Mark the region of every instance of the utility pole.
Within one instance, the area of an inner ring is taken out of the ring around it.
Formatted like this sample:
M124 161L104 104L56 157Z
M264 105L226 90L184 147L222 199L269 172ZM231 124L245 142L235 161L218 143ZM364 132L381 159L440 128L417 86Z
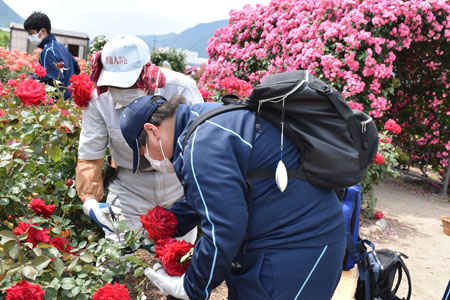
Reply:
M152 52L154 52L156 48L156 37L154 37L153 42L153 47Z

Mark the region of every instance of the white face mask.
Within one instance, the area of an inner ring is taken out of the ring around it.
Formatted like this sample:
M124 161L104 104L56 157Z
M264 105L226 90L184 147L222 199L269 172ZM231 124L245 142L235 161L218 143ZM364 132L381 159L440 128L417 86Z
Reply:
M144 153L144 157L148 160L153 168L163 173L174 173L175 171L173 165L167 157L166 158L161 143L161 139L159 140L160 148L164 158L162 161L156 160L151 158L148 151L148 145L146 141L146 153Z
M124 107L128 105L135 100L147 94L145 91L138 88L133 88L121 89L112 87L108 87L108 89L114 101L118 104Z
M42 32L40 30L38 33L32 34L28 34L28 39L30 42L32 44L37 47L42 41L42 38L39 38L39 34Z

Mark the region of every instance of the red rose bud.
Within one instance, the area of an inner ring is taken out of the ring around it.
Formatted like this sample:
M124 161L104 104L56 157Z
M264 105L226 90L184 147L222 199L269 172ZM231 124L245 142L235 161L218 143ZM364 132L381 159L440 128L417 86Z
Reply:
M384 217L384 213L383 215L382 211L377 211L374 215L376 219L383 219Z
M73 180L70 178L67 179L65 184L67 185L65 186L71 187L73 184Z
M116 283L112 284L111 283L107 283L104 287L100 288L94 295L92 299L93 300L130 300L128 289L127 289L125 284L120 284Z
M62 69L65 67L64 62L62 61L57 63L56 64L57 68Z
M11 288L6 289L6 299L9 300L21 299L34 300L42 300L44 295L44 291L42 289L40 285L35 285L30 283L26 281L22 281L13 286L12 284Z

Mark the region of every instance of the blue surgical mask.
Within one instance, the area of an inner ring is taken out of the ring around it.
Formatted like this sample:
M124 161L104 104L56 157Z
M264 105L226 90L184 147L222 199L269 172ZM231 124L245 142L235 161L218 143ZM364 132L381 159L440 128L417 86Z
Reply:
M159 141L160 147L162 153L164 158L162 161L156 160L151 158L148 151L148 144L146 141L146 153L144 153L144 157L148 160L153 168L163 173L174 173L175 171L172 162L166 157L165 156L160 139Z

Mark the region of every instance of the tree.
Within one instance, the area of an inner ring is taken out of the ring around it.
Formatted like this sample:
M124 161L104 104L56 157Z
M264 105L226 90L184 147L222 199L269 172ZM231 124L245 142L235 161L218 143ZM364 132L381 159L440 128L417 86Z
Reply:
M7 48L9 44L10 37L9 33L5 32L4 31L0 29L0 47L2 47Z
M103 49L104 46L108 40L104 35L99 35L95 37L94 38L90 46L89 47L89 53L90 55L94 54L99 51Z
M170 48L167 50L156 50L151 53L151 59L152 63L158 66L162 66L165 61L169 63L172 69L173 70L179 72L184 73L186 68L186 62L185 64L186 54L181 50L178 51L174 48Z

